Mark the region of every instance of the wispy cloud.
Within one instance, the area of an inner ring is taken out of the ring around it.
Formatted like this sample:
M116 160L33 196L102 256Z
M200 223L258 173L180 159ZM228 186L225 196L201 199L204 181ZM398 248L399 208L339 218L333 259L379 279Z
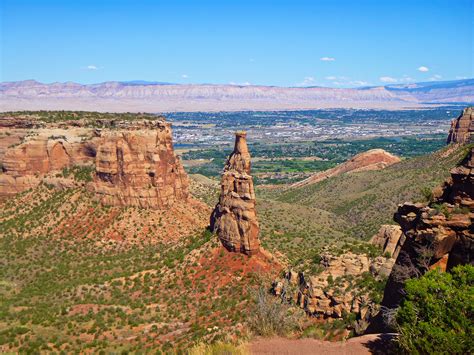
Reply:
M88 65L84 67L82 67L83 69L93 71L101 69L98 66L94 65L90 64L92 65Z
M330 62L335 61L335 58L331 57L321 57L320 60L323 61Z
M398 82L398 79L388 76L383 76L378 79L382 82L389 83L394 83Z
M296 86L310 86L315 85L316 81L316 79L315 78L311 76L308 76L304 78L302 82L296 84Z
M324 78L328 81L331 81L331 86L342 87L354 87L367 86L372 85L371 83L363 80L359 80L348 78L350 77L342 76L327 76Z
M458 80L468 79L468 77L466 76L456 76L455 78Z
M437 81L442 79L442 76L438 74L436 74L429 78L430 81Z
M425 66L420 66L417 70L421 72L428 72L429 70L429 68Z
M186 74L182 74L181 77L184 79L186 79L190 77Z
M253 85L249 82L248 81L239 83L240 82L234 82L233 81L229 82L230 85L241 86L248 86Z
M412 78L407 75L403 75L401 78L397 78L389 76L383 76L379 78L380 81L386 83L410 83L415 81L416 80Z

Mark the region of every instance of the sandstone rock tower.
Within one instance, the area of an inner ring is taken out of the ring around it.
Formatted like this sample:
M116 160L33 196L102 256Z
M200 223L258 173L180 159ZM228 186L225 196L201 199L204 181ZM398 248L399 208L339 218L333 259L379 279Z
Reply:
M456 119L451 122L451 127L448 135L447 142L448 144L453 143L469 143L470 141L474 141L474 107L468 107L463 110L461 115Z
M229 157L225 166L221 181L221 191L219 201L212 214L210 222L211 230L217 234L224 247L229 251L245 253L249 256L258 252L260 245L259 236L259 227L257 219L255 206L256 202L252 176L250 174L251 165L250 160L250 156L247 145L245 132L237 132L236 137L234 150Z
M146 121L125 129L109 130L102 132L98 144L96 160L96 172L94 178L93 189L103 204L119 206L138 206L146 208L162 209L171 205L175 202L187 200L189 194L188 189L188 179L179 159L174 155L170 123L162 121Z

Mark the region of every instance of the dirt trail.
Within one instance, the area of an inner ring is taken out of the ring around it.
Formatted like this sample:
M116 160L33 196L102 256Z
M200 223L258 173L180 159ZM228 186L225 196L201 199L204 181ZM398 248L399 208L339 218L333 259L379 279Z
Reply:
M298 339L294 340L282 338L257 339L249 344L249 349L251 354L283 354L287 355L322 354L326 355L345 354L357 355L374 354L386 354L389 347L389 342L395 336L392 334L371 334L353 338L343 342L332 342L313 339Z

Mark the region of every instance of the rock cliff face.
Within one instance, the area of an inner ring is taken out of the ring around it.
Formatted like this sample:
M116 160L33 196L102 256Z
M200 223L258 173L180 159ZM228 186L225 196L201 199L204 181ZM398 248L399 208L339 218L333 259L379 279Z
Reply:
M89 145L82 141L81 135L86 133L85 129L78 132L72 132L68 130L54 129L41 129L30 136L26 136L23 142L15 146L9 147L5 152L2 163L2 168L3 172L0 176L0 196L5 196L21 192L30 188L36 187L41 181L44 175L54 171L59 171L65 167L78 164L79 165L93 161L94 149L89 149Z
M347 161L333 168L315 174L306 179L293 184L292 187L299 187L316 183L328 178L346 173L363 171L384 169L385 168L396 163L400 162L400 158L389 153L382 149L373 149L356 155Z
M212 214L210 222L211 228L218 236L224 247L230 251L239 252L251 255L256 253L260 250L259 233L259 225L257 219L255 206L256 202L252 176L250 174L250 156L247 145L245 132L237 132L236 137L234 150L227 160L221 180L221 191L219 201Z
M394 220L399 223L406 239L400 251L387 283L382 304L385 308L393 308L398 306L403 296L403 285L406 279L420 276L430 269L439 268L444 271L449 270L458 264L474 264L474 149L473 147L460 166L451 169L451 178L445 182L443 187L433 190L433 200L430 204L420 203L407 203L400 205L394 216ZM371 324L369 331L376 332L386 330L386 326L382 321L382 315L378 315Z
M447 142L448 144L453 143L467 143L473 140L474 132L474 107L468 107L463 110L461 115L456 119L451 122L451 127L448 135Z
M119 206L137 206L148 208L161 209L171 205L177 201L184 201L188 199L188 179L179 159L175 155L173 150L171 129L170 124L163 121L146 121L124 129L102 131L97 145L96 168L93 185L93 189L103 204Z

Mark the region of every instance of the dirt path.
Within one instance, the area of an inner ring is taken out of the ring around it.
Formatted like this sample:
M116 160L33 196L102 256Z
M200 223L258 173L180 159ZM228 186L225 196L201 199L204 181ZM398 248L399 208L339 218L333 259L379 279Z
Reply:
M326 355L345 354L357 355L374 354L386 354L388 349L388 342L393 338L394 334L371 334L353 338L343 342L332 342L313 339L298 339L294 340L282 338L275 338L259 339L255 340L249 344L249 349L251 354L283 354L287 355L322 354Z

